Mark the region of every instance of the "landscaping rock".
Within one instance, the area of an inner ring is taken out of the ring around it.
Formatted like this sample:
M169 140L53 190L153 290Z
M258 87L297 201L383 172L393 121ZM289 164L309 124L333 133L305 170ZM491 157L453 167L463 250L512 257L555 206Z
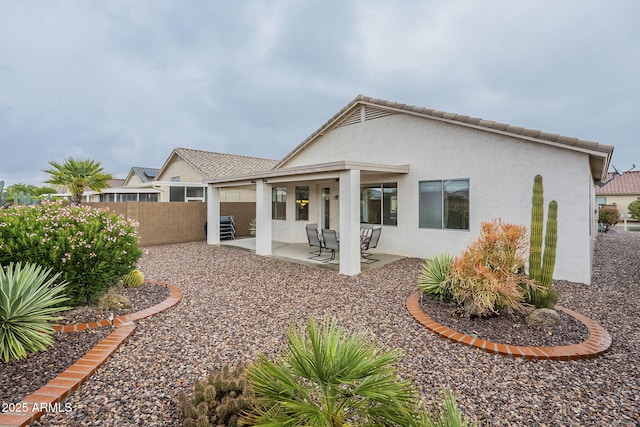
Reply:
M535 310L524 319L527 325L533 328L540 329L546 329L544 330L552 329L560 324L561 320L559 314L555 310L544 308Z
M120 309L127 308L131 307L131 303L128 298L118 294L112 293L105 293L98 301L98 308L103 309L109 309L111 308L116 309Z

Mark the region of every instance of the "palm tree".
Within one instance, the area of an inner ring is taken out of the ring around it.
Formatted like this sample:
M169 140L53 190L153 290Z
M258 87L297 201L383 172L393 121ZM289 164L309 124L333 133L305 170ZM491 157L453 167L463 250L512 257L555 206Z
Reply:
M109 174L104 173L100 163L89 159L66 158L62 164L54 161L49 161L49 164L54 168L50 169L44 169L43 172L50 174L51 178L45 182L56 185L64 186L68 188L71 194L71 203L76 205L80 204L84 190L87 188L98 192L108 187L108 181L113 177Z
M395 366L400 356L398 351L382 352L368 342L363 335L351 333L337 327L335 321L325 321L320 328L311 318L306 330L289 329L288 344L282 357L273 362L263 355L248 370L248 377L257 399L254 412L247 417L255 426L297 426L330 427L361 425L392 426L410 426L425 425L423 402L411 382L399 379Z

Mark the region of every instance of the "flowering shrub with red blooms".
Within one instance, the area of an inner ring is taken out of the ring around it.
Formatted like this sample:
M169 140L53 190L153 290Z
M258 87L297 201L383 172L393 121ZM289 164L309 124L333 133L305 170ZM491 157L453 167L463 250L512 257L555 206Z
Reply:
M490 222L482 222L480 235L459 257L455 258L450 271L452 293L457 302L464 303L465 311L470 315L486 316L503 312L524 311L523 302L527 289L535 285L525 273L524 268L528 253L527 227L503 222L499 219L495 219Z
M105 209L97 209L85 206L72 206L57 202L47 202L34 206L15 206L0 210L0 265L5 265L11 262L35 263L52 269L53 273L60 272L67 283L66 292L72 305L81 305L97 299L122 276L134 269L142 253L138 246L136 230L137 224Z

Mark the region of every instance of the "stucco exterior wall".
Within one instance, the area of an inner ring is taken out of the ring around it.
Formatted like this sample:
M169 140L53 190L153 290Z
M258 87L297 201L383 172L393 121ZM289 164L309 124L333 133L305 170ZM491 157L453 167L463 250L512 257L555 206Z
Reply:
M632 202L640 199L640 196L634 195L608 195L606 196L597 196L600 197L606 197L606 205L611 205L615 204L619 211L621 215L621 221L624 217L623 216L629 214L628 205ZM627 218L629 219L632 217L628 216Z
M587 154L479 130L403 114L398 114L334 129L324 134L290 160L284 167L289 167L344 160L391 164L410 164L410 173L401 175L381 177L362 176L361 183L386 182L397 182L398 226L384 226L378 248L382 252L425 258L444 252L458 255L469 242L477 236L481 221L499 217L506 221L529 226L533 180L536 174L543 175L546 216L548 202L554 199L558 202L558 242L555 278L590 283L593 215L591 215L593 190ZM419 181L443 179L470 179L470 230L420 229L418 219ZM294 196L288 198L287 221L274 221L273 240L306 241L302 224L294 224L289 218L295 218ZM318 184L312 193L311 199L319 202ZM332 208L339 206L332 191ZM287 194L294 194L293 184ZM294 226L294 234L287 225Z
M196 170L188 163L178 156L173 156L160 175L155 179L158 181L164 181L171 182L173 177L179 177L181 182L196 182L200 183L206 177Z

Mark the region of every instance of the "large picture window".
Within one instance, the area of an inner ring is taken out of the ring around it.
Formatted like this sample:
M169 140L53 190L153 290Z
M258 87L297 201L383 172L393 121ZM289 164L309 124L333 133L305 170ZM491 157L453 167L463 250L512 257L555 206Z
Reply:
M372 224L397 225L397 183L384 183L382 184L366 184L361 186L361 223Z
M419 184L419 228L453 229L469 230L469 179L456 179L454 180L422 181Z
M286 220L286 197L287 187L274 187L272 190L272 219L282 220Z
M309 186L304 186L302 187L296 187L296 220L301 221L308 221L309 215Z

